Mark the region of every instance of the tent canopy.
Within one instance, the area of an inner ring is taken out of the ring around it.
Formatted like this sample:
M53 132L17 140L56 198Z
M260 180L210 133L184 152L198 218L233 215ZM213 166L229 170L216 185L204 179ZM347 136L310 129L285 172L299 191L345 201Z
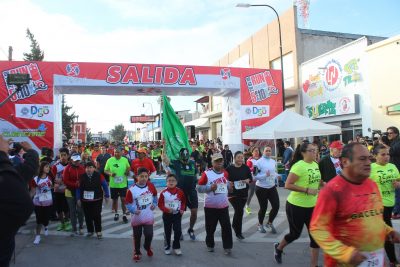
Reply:
M247 131L243 133L243 139L269 139L292 138L314 136L337 134L341 134L341 129L340 127L327 124L316 121L305 117L297 113L293 112L289 110L286 110L268 122L251 130Z

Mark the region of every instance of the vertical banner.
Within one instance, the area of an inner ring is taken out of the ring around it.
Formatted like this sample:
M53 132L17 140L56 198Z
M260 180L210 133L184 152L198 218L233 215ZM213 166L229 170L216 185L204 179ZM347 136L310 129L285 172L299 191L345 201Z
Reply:
M230 145L230 150L234 152L243 150L242 138L241 137L241 132L238 127L241 121L240 112L240 91L232 94L226 97L222 97L222 113L223 135L223 143Z

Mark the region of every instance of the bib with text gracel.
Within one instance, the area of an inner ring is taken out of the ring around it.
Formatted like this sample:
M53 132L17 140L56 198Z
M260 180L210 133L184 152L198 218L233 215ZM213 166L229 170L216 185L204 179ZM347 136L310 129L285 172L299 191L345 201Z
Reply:
M150 194L144 194L146 195L139 196L137 199L138 205L141 206L146 206L152 203L152 195Z
M246 183L242 181L234 181L234 185L235 189L239 190L242 189L246 188Z
M220 194L226 194L228 192L227 187L228 186L224 183L220 183L218 184L217 185L217 190L216 188L215 193Z
M94 191L84 191L83 198L87 200L93 200L94 198Z

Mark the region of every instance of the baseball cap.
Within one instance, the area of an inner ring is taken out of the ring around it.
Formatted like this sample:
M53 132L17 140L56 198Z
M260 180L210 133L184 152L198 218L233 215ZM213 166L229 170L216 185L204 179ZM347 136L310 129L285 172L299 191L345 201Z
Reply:
M92 161L88 161L85 165L85 167L95 167L94 163Z
M223 157L221 153L216 153L211 156L212 160L213 161L220 160L218 159L223 159Z
M142 153L146 154L148 152L143 148L141 148L137 150L137 153Z
M73 153L71 156L71 160L74 161L80 161L81 159L80 155L77 153Z
M343 147L343 145L341 141L333 141L330 145L329 147L331 148L342 149Z

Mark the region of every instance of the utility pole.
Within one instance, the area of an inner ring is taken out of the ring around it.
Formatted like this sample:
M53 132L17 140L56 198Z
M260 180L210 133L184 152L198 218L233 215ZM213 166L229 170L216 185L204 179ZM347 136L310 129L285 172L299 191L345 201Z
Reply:
M12 61L12 54L13 50L12 46L9 46L8 53L8 60L11 61Z

